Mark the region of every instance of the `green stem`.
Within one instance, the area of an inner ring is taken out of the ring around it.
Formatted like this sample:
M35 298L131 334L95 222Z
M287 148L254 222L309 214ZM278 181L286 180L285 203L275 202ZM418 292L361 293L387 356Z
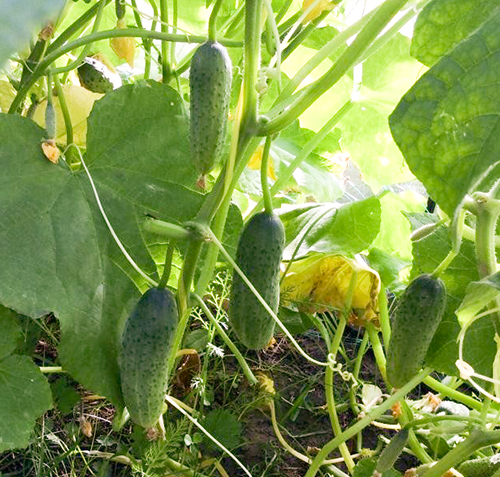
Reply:
M262 155L261 166L261 184L264 204L266 213L273 214L273 209L272 198L269 187L268 174L267 176L269 154L272 142L271 136L268 136L266 139Z
M172 0L172 33L176 34L175 33L179 30L177 29L178 23L178 0ZM176 61L176 53L175 55L176 44L171 42L170 47L170 61L171 65L170 66L172 73L175 67Z
M425 426L429 424L434 424L443 421L457 421L470 424L482 425L481 419L476 417L470 416L446 415L435 415L437 416L428 417L424 418L420 417L416 419L412 420L405 424L404 428L411 428L416 427Z
M275 105L292 95L293 93L312 71L318 67L321 63L340 47L350 38L356 34L365 26L375 13L376 10L366 15L352 25L348 27L323 46L295 75L287 84L275 102Z
M82 61L88 54L90 50L91 44L85 44L83 49L78 56L76 60L72 61L69 65L61 68L54 68L53 71L54 74L62 73L73 69L80 65ZM104 9L107 4L107 0L100 0L99 5L92 29L91 33L95 33L98 31L102 18Z
M256 89L256 85L260 63L260 42L261 38L260 31L260 24L262 8L262 0L247 0L245 4L245 32L244 53L243 104L242 129L251 134L254 132L257 122L258 95Z
M167 247L166 255L164 265L164 269L158 285L159 288L165 288L168 282L170 275L172 266L172 262L175 249L175 240L171 240Z
M429 376L424 379L423 383L427 386L440 394L449 398L453 400L461 403L481 413L482 407L482 403L471 397L444 384Z
M64 371L62 367L57 366L53 366L51 367L39 367L40 372L41 372L44 374L60 373L64 373L67 371Z
M367 48L392 19L404 6L409 0L386 0L375 13L368 23L359 33L356 38L346 51L344 52L329 71L317 81L308 86L304 94L299 97L291 106L280 115L273 119L269 122L261 125L259 132L262 135L267 135L275 133L281 130L290 124L296 119L313 103L323 94L341 79L358 60Z
M277 14L275 20L276 23L279 23L285 15L293 2L293 0L285 0L280 10Z
M387 292L386 288L382 283L380 291L378 295L379 315L379 319L384 345L387 346L390 340L391 332L391 328L389 311L388 306Z
M147 38L168 41L190 43L203 43L207 38L199 36L192 36L188 34L168 34L161 32L131 28L114 30L96 32L66 44L46 55L42 61L38 64L30 78L22 85L13 101L8 113L14 113L24 99L28 91L45 72L48 66L60 57L79 47L105 39L120 37L130 37ZM220 43L230 47L234 47L241 46L241 41L223 39L219 38Z
M352 374L355 381L359 383L359 376L364 357L369 341L369 337L368 333L364 333L361 343L357 351ZM356 392L359 385L352 385L349 391L349 395L351 408L354 414L358 415L360 411L356 398Z
M365 329L368 333L370 341L372 347L376 362L382 377L388 389L391 387L388 385L386 369L386 358L383 349L383 347L380 341L378 331L372 322L367 322L365 325Z
M489 431L474 429L466 440L461 442L450 451L433 466L425 472L424 477L440 477L453 467L464 460L474 452L483 447L500 442L500 431Z
M194 238L193 231L187 228L174 224L149 217L147 217L142 226L144 231L151 233L160 235L168 238L174 240L189 240Z
M328 366L325 371L325 394L328 412L333 432L335 436L341 435L342 431L336 410L334 390L334 372L333 367ZM355 465L345 441L339 445L339 449L347 467L349 472L352 474ZM340 320L339 325L334 336L342 336L346 325L346 318ZM332 353L335 358L337 353ZM335 351L332 345L332 351Z
M217 21L217 17L223 2L223 0L216 0L214 6L210 15L208 29L208 36L210 41L215 42L217 41L217 27L216 23Z
M478 270L480 278L484 278L497 272L498 267L497 262L494 236L495 238L496 226L497 220L500 214L500 201L486 194L477 193L474 197L475 201L476 227L476 253ZM497 312L492 315L492 320L497 334L500 334L500 318ZM494 307L500 306L500 299L496 299Z
M257 379L251 370L248 364L238 349L226 333L204 302L202 298L199 295L193 294L192 295L197 302L224 342L233 353L241 368L250 385L254 385L258 383Z
M66 152L66 159L69 165L73 164L75 158L74 154L73 145L74 141L73 134L73 130L70 113L66 100L64 93L57 75L54 75L53 79L63 118L65 124L67 149Z
M171 71L169 63L168 48L166 41L162 41L161 46L161 55L162 77L162 82L167 85L170 80ZM162 33L167 34L169 33L168 20L168 5L167 0L159 0L160 10L160 17L161 23L160 28Z
M323 446L323 448L319 451L304 477L314 477L317 473L330 453L342 443L346 441L360 432L372 422L381 416L395 404L399 401L425 378L432 370L430 368L426 368L418 374L381 404L367 413L364 417Z
M77 33L87 25L97 13L101 7L101 3L96 3L84 13L69 26L49 45L47 49L47 53L50 53L60 47L74 35ZM105 0L106 5L112 1L110 0Z

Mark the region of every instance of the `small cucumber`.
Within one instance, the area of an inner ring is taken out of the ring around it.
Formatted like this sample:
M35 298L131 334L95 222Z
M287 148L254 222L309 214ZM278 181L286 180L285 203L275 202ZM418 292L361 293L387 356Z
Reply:
M175 295L169 290L165 288L151 288L141 297L132 313L127 319L122 337L122 344L120 358L120 370L121 386L125 404L130 414L132 421L147 429L153 428L160 418L162 414L164 399L168 383L167 365L171 347L178 322L178 313Z
M377 461L375 470L382 474L390 469L394 464L402 452L407 442L409 437L409 433L408 429L403 429L395 434L388 444L384 449L380 455Z
M496 471L500 469L500 455L492 455L494 456L469 460L464 462L458 466L457 470L465 477L491 477Z
M423 274L414 279L408 286L404 292L393 316L391 338L388 346L387 365L387 376L390 383L397 388L402 386L418 373L423 364L432 339L440 323L446 307L446 291L444 283L438 278L428 274Z
M226 125L228 120L229 104L232 76L232 64L225 47L217 42L207 41L197 49L192 59L190 70L190 142L194 165L198 172L204 176L213 169L221 154L225 140Z
M112 72L104 63L94 58L86 57L81 65L77 68L77 73L82 86L92 92L97 93L104 94L123 85L121 79L117 74Z
M236 255L236 262L273 311L277 312L279 301L279 286L280 264L284 247L285 237L284 227L278 215L261 212L253 216L245 227L240 237ZM263 349L269 342L273 335L275 322L238 274L234 272L233 277L228 314L230 323L239 339L247 348L256 350Z

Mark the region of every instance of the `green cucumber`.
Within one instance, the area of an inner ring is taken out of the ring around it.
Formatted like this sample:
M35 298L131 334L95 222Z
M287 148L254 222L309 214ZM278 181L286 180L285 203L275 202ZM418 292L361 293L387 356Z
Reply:
M122 343L120 357L120 370L121 386L125 404L133 422L147 429L153 428L161 417L163 409L163 405L168 383L167 366L169 356L178 321L178 311L175 295L169 290L165 288L150 288L140 299L126 322L122 338Z
M104 94L123 85L121 79L117 74L112 72L104 63L94 58L86 57L81 65L77 68L78 77L82 86L92 92L97 93Z
M500 469L500 455L497 454L490 457L479 458L466 461L459 465L457 469L464 477L491 477L496 471Z
M387 361L387 378L392 385L398 388L402 386L417 374L422 366L433 337L440 323L446 307L446 291L444 283L438 278L428 274L423 274L414 279L408 286L404 292L393 316L391 338L388 346Z
M402 452L407 443L409 437L409 433L408 429L403 429L396 433L382 452L379 457L376 464L375 470L382 474L392 468L392 467Z
M277 313L279 302L279 288L280 266L285 240L285 233L283 225L278 215L262 212L254 215L246 225L239 239L235 261L273 311ZM230 324L241 341L247 348L256 350L263 349L269 342L273 335L275 324L274 320L255 296L239 275L235 272L233 277L228 314Z
M229 104L232 76L232 68L231 61L224 46L217 42L207 41L197 49L191 61L190 74L190 138L191 152L195 168L203 176L211 171L219 159L225 142L227 119L228 121Z

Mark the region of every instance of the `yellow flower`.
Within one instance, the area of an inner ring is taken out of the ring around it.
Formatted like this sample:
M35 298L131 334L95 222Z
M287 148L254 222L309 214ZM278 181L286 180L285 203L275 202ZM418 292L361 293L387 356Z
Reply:
M309 22L313 20L319 16L323 11L328 10L332 10L334 7L336 2L333 2L329 0L320 0L309 12L303 21L304 24ZM308 8L315 0L304 0L302 7L302 11L306 11Z
M119 37L110 39L110 45L112 49L119 59L125 59L129 65L133 68L135 55L135 39L132 37ZM124 19L122 19L117 21L116 29L121 29L125 28L125 23Z

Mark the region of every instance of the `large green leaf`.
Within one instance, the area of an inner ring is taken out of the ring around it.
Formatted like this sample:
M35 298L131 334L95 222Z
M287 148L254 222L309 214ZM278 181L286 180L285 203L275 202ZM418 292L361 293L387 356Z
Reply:
M304 256L309 252L336 253L351 256L368 248L379 232L381 220L381 208L379 199L375 197L340 206L335 204L311 204L294 207L289 210L285 210L279 214L286 229L286 248L284 254L284 259L289 259L297 248L296 258Z
M427 66L431 66L486 21L500 4L500 0L432 0L421 12L416 22L411 47L411 54Z
M474 190L478 182L488 175L489 169L500 160L500 144L497 139L500 133L498 118L500 111L500 89L496 86L500 71L500 38L498 34L500 26L500 9L496 9L491 19L442 59L419 80L402 99L390 118L392 133L411 170L423 183L430 194L448 215L452 216L466 194Z
M12 449L22 448L27 446L37 418L41 416L44 412L52 407L52 398L49 384L37 366L26 356L12 355L0 361L0 452Z
M0 303L25 315L36 317L51 311L59 318L62 330L60 356L64 368L84 386L107 397L117 404L121 404L117 358L119 338L124 321L138 296L138 289L127 276L137 277L112 239L98 209L86 175L81 171L73 173L63 165L52 165L42 154L40 144L45 133L31 121L17 116L0 115L0 218L1 224L0 239L1 279ZM140 226L146 213L177 222L183 222L192 218L202 201L202 196L183 185L195 180L186 163L188 158L187 123L180 98L170 87L151 83L123 87L107 95L95 108L89 121L88 163L107 215L127 250L143 269L154 274L157 269L147 250ZM148 105L141 113L138 104ZM143 116L149 112L151 120Z
M6 62L10 55L17 51L27 49L30 41L35 34L43 28L45 22L55 19L65 3L65 0L46 0L35 2L28 0L17 0L14 2L10 0L0 0L0 68Z
M447 288L447 305L444 317L431 343L426 360L437 371L452 375L459 375L455 363L458 358L458 345L456 340L461 329L455 314L465 294L466 287L469 282L479 279L476 267L475 250L472 242L464 241L460 253L451 263L441 277ZM464 343L464 359L473 366L476 371L489 376L492 374L492 365L496 351L496 345L494 341L495 332L491 320L487 317L473 323L467 333ZM448 228L442 226L433 234L424 239L414 243L413 250L414 259L411 279L422 273L431 273L446 256L451 248Z

